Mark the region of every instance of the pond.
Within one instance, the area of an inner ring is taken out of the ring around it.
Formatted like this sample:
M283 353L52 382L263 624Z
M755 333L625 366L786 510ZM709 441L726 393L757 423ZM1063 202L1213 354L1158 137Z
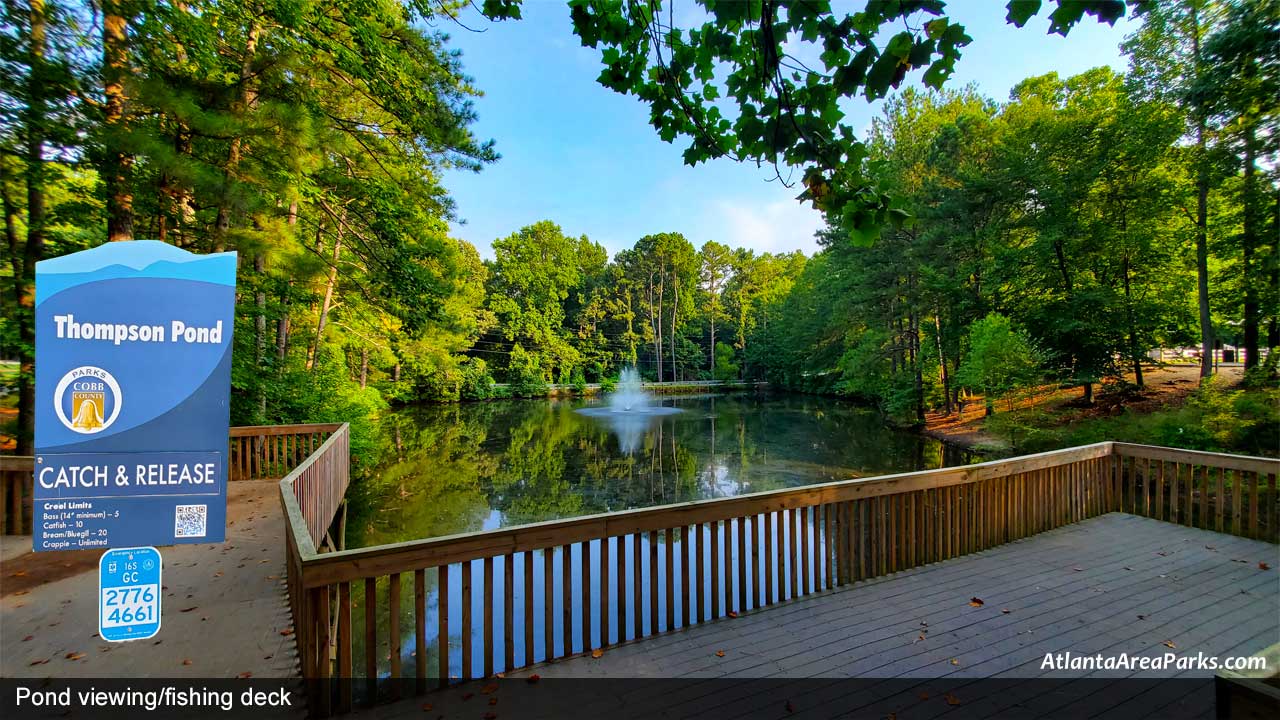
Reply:
M875 412L840 400L790 394L740 393L661 397L654 402L683 412L631 422L582 415L574 410L603 404L599 399L524 400L415 407L402 410L381 419L383 461L355 481L348 495L350 506L345 540L348 548L460 533L547 520L763 491L861 477L963 464L968 456L935 440L886 426Z
M974 459L937 441L886 426L874 412L839 400L787 394L737 393L661 397L654 403L681 411L642 419L586 415L576 411L603 405L600 399L522 400L407 408L380 419L379 463L352 481L344 541L348 549L542 521L965 463ZM449 567L450 676L481 676L486 651L498 672L507 669L491 648L483 650L483 568L478 560L468 572L471 602L472 667L464 670L461 652L463 574L460 564ZM540 588L547 578L540 553L514 556L511 588L505 587L504 557L494 558L493 621L499 630L509 621L516 641L515 658L523 657L523 594L527 572ZM424 577L427 676L438 676L438 575L429 569ZM634 637L627 624L592 616L590 643L584 643L581 622L567 630L572 652ZM388 580L382 577L373 588L383 608L376 617L378 675L386 678L390 669ZM407 599L400 608L398 647L406 675L412 677L416 668L413 602ZM533 593L533 659L543 660L545 635L538 619L546 611L541 593ZM570 604L575 618L580 616L581 550L572 559ZM565 593L557 594L552 646L556 657L565 651L562 611ZM663 535L660 543L674 542L679 567L690 557L681 534ZM363 593L354 590L353 626L364 628ZM647 538L635 549L644 577L650 577ZM548 564L554 588L563 582L558 549ZM414 573L401 575L401 598L414 598ZM632 596L620 583L621 611L633 617ZM726 525L723 550L729 564L736 555ZM365 657L363 633L355 632L355 658ZM624 568L607 582L627 583L633 572ZM807 524L799 531L816 543L820 529ZM789 596L780 571L775 581L779 597ZM592 595L600 592L600 574L589 575ZM602 556L597 540L585 548L593 559ZM621 549L613 539L604 551L619 559ZM505 619L504 600L512 595L513 618ZM617 630L605 639L598 634L607 626ZM658 572L660 595L668 580ZM780 527L773 538L780 548L783 540ZM710 534L699 546L706 556Z

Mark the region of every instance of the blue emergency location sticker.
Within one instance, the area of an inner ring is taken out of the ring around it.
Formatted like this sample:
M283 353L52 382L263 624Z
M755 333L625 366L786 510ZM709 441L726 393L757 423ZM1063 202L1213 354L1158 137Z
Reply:
M106 641L119 642L151 638L158 634L161 624L162 559L155 547L134 547L108 550L100 559L99 578L99 635Z

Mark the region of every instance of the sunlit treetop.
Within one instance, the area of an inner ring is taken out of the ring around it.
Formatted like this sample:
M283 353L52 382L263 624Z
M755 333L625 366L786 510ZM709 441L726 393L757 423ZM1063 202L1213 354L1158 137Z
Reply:
M653 0L569 0L574 31L584 45L600 50L604 67L597 81L616 92L637 96L651 107L650 122L663 140L686 142L683 158L689 165L720 157L771 166L785 183L798 171L805 189L798 198L810 202L857 245L873 242L884 225L909 219L877 183L864 144L846 122L839 101L860 95L872 102L901 85L911 71L922 70L926 86L942 88L971 38L946 16L945 0L869 0L861 11L843 13L824 0L697 0L685 7ZM1049 5L1050 32L1064 35L1087 15L1109 24L1151 0L1010 0L1005 7L1007 22L1020 27ZM482 11L492 19L519 19L521 0L485 0ZM684 28L681 21L693 15L698 18Z

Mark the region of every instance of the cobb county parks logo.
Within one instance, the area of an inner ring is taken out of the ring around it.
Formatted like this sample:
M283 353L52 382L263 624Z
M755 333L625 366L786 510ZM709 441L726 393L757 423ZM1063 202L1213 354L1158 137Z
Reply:
M120 387L115 379L109 372L94 366L81 366L66 373L59 382L54 393L54 403L57 417L65 427L79 434L94 434L109 428L118 418L122 404L122 395Z

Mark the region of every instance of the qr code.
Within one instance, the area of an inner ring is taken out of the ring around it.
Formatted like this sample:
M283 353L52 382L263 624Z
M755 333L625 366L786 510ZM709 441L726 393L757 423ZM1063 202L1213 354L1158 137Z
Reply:
M207 505L177 505L175 511L175 538L193 538L206 536L207 514Z

